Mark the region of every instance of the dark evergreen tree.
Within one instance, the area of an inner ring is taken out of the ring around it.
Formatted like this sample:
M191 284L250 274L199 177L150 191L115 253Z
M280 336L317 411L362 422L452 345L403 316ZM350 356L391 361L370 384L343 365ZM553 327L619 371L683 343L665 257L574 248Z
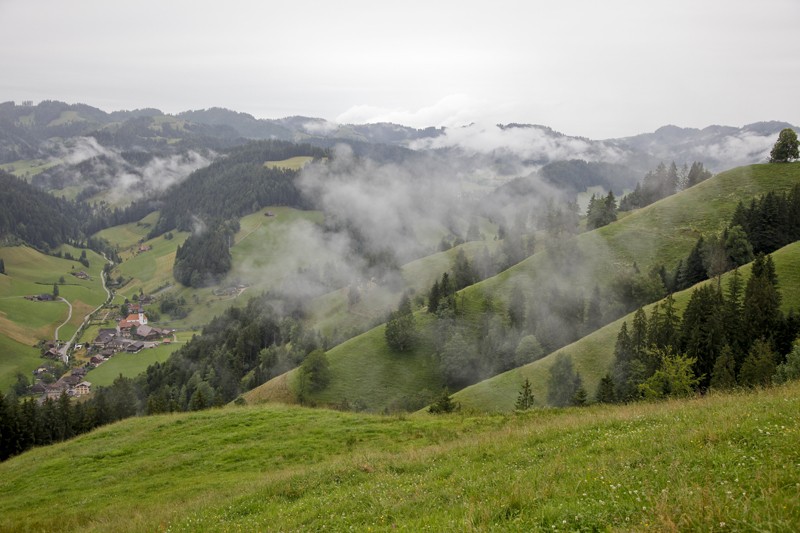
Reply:
M678 289L683 289L688 288L708 278L706 268L703 259L704 238L701 236L689 255L684 266L681 285Z
M782 319L780 308L781 297L777 289L777 279L771 257L759 254L754 261L750 277L745 288L742 309L742 322L747 333L746 341L748 345L742 347L749 351L750 342L757 339L769 340L781 323Z
M440 301L441 296L439 284L439 280L436 280L431 288L429 292L428 301L428 305L427 309L429 313L436 313L438 309Z
M577 406L586 406L588 399L588 395L585 389L582 384L582 381L579 375L577 376L578 384L576 390L571 400L570 405Z
M648 346L648 327L647 318L643 308L639 308L634 315L633 319L630 340L631 338L632 358L642 361L645 359L645 353Z
M730 390L736 386L736 362L731 347L725 344L719 356L716 360L713 367L710 385L712 389L721 390Z
M438 399L429 407L428 412L434 414L447 414L459 410L460 404L452 399L447 388L444 388Z
M570 405L574 405L577 391L582 388L582 381L578 373L574 370L571 357L562 353L557 355L553 364L550 369L550 375L548 381L548 403L553 406L562 407Z
M457 291L473 284L477 281L477 277L463 249L459 249L454 260L453 269L453 277L454 289Z
M318 348L307 355L300 367L300 373L301 391L305 394L317 392L323 390L330 383L331 375L328 359L324 351Z
M702 163L697 162L693 162L687 176L687 186L691 187L711 177L712 174L704 168Z
M386 324L385 329L385 339L390 348L399 352L404 352L409 350L414 346L417 336L414 317L408 296L404 295L397 310Z
M605 198L597 198L592 194L587 211L587 228L592 229L599 228L617 220L617 204L613 192L610 190Z
M644 377L644 369L642 364L636 356L632 339L628 332L627 323L623 322L617 337L615 348L615 360L613 370L614 387L616 392L616 400L624 402L630 401L636 398L638 385Z
M707 388L710 382L714 364L722 349L726 343L722 313L724 301L721 293L715 285L708 284L699 287L694 290L683 316L681 339L681 347L686 356L695 360L694 372L699 381L699 385L701 389Z
M614 380L610 374L606 374L600 381L598 387L596 395L596 401L599 403L614 403L616 399L614 384Z
M736 370L740 367L746 352L747 340L747 331L743 322L743 316L742 302L744 289L738 268L736 268L730 276L724 301L723 316L723 324L726 341L730 348L736 362Z
M1 257L0 259L0 274L5 274L5 266L4 261Z
M746 264L753 260L754 256L752 246L747 238L747 234L742 227L738 225L734 225L727 230L724 246L728 262L735 267Z
M654 306L654 311L655 319L651 318L649 326L651 332L649 343L661 349L672 348L673 352L677 352L680 341L680 318L675 308L675 302L672 294L669 294L657 307L660 313L655 313L656 306Z
M19 422L16 407L16 401L12 402L8 400L0 393L0 462L23 451L19 445Z
M515 405L515 410L528 410L534 406L534 396L531 389L531 385L528 379L526 378L522 386L517 398Z
M775 373L776 369L775 356L770 347L768 342L762 339L758 339L753 344L747 356L742 364L739 375L739 381L742 385L750 387L761 386L765 387L771 384L772 377Z

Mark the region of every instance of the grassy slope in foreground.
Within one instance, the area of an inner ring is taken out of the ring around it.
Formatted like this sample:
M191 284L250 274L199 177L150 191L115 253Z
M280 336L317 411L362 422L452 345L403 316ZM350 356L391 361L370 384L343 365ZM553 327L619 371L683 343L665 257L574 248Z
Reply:
M593 399L600 379L611 369L616 339L623 321L627 321L630 328L634 313L630 313L548 356L532 363L503 373L459 391L454 396L465 408L483 411L513 411L517 396L525 379L529 379L537 404L545 404L548 396L549 371L558 353L570 355L576 369L580 373L590 398ZM791 309L800 310L800 241L772 253L782 297L782 310L786 313ZM674 294L677 309L681 315L689 301L694 287ZM739 268L740 274L745 282L750 275L752 263ZM726 290L731 273L722 276L722 288ZM648 318L654 304L645 307ZM702 283L717 283L713 279Z
M655 265L665 263L671 268L687 255L701 234L724 228L739 201L773 191L787 190L800 181L800 163L782 165L757 165L737 168L720 174L692 188L643 208L608 226L576 236L576 241L586 261L577 268L576 278L583 280L586 295L596 284L603 288L609 284L621 267L628 268L636 261L643 272ZM405 365L397 364L404 356L390 353L383 339L382 325L332 349L328 353L332 371L332 385L312 398L320 403L338 404L345 398L351 403L357 400L364 401L369 409L380 411L393 399L414 396L418 391L442 383L430 354L423 346L415 350ZM541 251L499 275L463 290L467 320L476 320L485 295L491 295L495 302L506 301L519 282L528 288L526 296L539 294L551 281L551 265L546 251ZM248 401L278 400L292 402L295 371L288 375L280 376L245 395ZM584 376L590 395L609 363L607 359L581 364L576 354L576 365ZM401 379L372 383L366 374L385 375L395 371ZM539 377L535 391L539 399L547 397L539 395L547 383ZM418 312L418 321L424 322L427 315ZM417 366L417 361L428 361L424 367ZM520 387L517 381L514 377L514 392ZM549 359L540 364L549 368Z
M250 531L369 530L560 530L758 530L793 531L800 527L797 412L800 408L800 382L768 390L661 403L534 411L515 416L467 416L393 418L282 406L250 407L132 419L97 430L68 442L30 451L0 465L0 529L11 531Z

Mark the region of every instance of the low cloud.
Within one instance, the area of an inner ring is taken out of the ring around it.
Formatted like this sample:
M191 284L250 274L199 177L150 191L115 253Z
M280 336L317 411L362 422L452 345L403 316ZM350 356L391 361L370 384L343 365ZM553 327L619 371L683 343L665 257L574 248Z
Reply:
M339 125L333 122L327 121L323 119L317 119L315 120L310 120L304 123L302 127L308 133L312 135L328 135L336 131L339 127Z
M743 131L734 135L728 136L713 144L695 147L692 152L700 158L708 158L720 163L727 168L756 163L767 162L770 152L778 137L777 133L770 135L761 135L751 132Z
M102 146L94 137L77 137L63 141L51 148L55 154L54 159L67 168L60 171L69 183L80 185L98 185L109 190L109 197L114 202L128 202L165 190L169 187L182 181L194 171L210 164L215 154L204 155L194 151L150 158L144 158L148 161L140 165L135 164L126 159L119 150Z
M122 173L115 175L110 195L116 199L138 199L151 194L164 191L171 186L181 182L193 172L210 164L211 160L196 152L190 151L186 153L154 158L142 168L133 173Z
M469 151L484 154L499 152L509 153L526 160L545 162L560 160L579 159L602 162L616 163L624 160L626 153L619 148L605 142L561 135L548 128L540 126L509 126L473 124L458 128L448 128L444 135L433 138L422 139L414 142L411 147L417 149L431 149L456 147Z

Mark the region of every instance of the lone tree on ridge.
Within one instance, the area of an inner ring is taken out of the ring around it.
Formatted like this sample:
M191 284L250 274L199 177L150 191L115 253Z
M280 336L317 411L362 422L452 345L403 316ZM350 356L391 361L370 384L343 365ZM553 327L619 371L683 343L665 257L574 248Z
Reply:
M777 140L770 153L770 162L775 163L788 162L800 158L798 146L798 138L796 132L790 128L786 128L781 131Z

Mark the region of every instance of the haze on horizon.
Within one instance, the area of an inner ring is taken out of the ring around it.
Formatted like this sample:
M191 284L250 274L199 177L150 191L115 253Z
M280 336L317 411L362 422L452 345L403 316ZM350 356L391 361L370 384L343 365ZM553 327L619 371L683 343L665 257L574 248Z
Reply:
M0 102L50 99L96 106L108 110L156 107L169 113L220 106L265 118L304 115L347 123L388 121L416 127L518 122L543 124L567 134L597 139L635 135L668 124L700 128L713 124L740 126L755 121L780 120L800 125L800 40L796 38L796 23L800 18L800 3L790 0L692 2L688 0L652 3L617 0L601 3L579 0L558 3L505 1L490 4L472 1L412 2L388 5L356 0L328 3L308 0L272 5L248 0L223 4L206 1L138 2L134 5L91 0L60 2L1 0L0 17L5 23L0 38Z

